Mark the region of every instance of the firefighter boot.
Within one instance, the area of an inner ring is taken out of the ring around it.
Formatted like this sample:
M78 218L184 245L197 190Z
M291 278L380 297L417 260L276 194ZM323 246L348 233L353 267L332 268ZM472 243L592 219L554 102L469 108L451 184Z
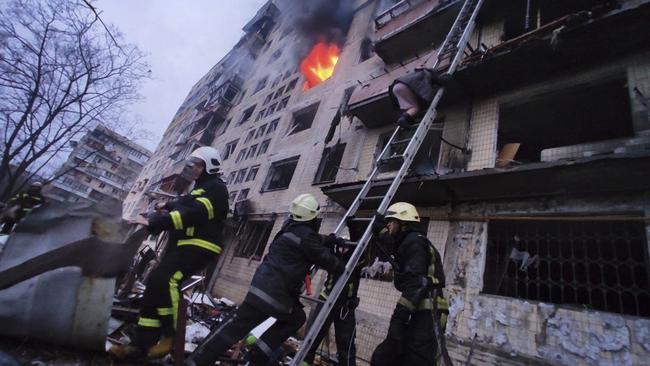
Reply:
M139 359L144 357L144 352L139 348L132 345L120 345L118 346L113 346L107 351L111 356L119 360L128 360Z
M162 358L171 352L173 347L173 338L162 336L156 344L150 347L147 351L147 358L152 359Z

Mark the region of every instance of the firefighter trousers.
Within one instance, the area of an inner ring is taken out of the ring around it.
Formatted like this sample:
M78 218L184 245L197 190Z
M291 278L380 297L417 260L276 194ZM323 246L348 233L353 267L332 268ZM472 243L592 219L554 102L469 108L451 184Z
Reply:
M161 335L172 337L175 333L176 323L180 293L179 289L182 281L189 278L196 273L204 269L215 258L214 253L197 247L189 246L173 248L163 256L162 260L158 266L153 272L147 285L142 299L136 334L133 345L145 350L157 343Z
M307 318L301 306L297 304L289 314L279 314L259 309L248 302L244 301L236 311L232 317L225 321L210 333L194 352L187 363L192 365L201 366L213 365L219 356L226 352L230 347L244 337L258 325L270 317L275 317L276 321L256 342L249 354L250 365L266 365L272 353L276 349L302 326Z
M391 318L387 338L381 343L377 347L373 353L371 360L371 366L399 366L403 365L414 366L430 366L436 364L436 350L437 344L435 340L433 316L431 310L421 310L411 313L403 306L398 304Z
M336 304L332 309L324 324L314 341L309 352L304 360L308 364L312 365L317 350L324 337L329 333L330 326L333 322L335 329L335 338L337 353L338 365L343 366L356 366L356 356L355 335L356 327L355 310L358 299L348 299L346 298ZM307 328L308 330L322 308L324 304L320 303L311 313Z

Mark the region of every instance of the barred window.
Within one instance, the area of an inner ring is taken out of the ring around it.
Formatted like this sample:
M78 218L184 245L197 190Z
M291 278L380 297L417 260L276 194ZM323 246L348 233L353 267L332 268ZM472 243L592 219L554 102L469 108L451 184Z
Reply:
M647 241L644 223L640 221L554 221L540 219L539 221L492 221L489 225L484 289L486 293L552 303L638 316L650 317L650 278Z

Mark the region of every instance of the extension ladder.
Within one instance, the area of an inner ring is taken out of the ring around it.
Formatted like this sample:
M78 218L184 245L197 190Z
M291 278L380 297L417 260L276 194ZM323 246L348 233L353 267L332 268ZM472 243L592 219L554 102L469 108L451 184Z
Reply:
M362 188L337 226L335 231L335 235L340 235L348 220L352 219L364 201L380 201L377 213L384 214L399 186L406 175L410 166L426 135L437 115L437 107L445 91L445 87L440 87L436 93L432 102L413 135L406 141L395 141L401 128L397 126L382 151L376 159L374 168ZM475 21L484 0L465 0L457 16L438 53L434 65L430 68L434 70L443 63L450 62L446 72L451 76L458 66L465 50L469 38L475 26ZM354 251L346 265L345 270L336 283L305 337L298 352L292 361L291 366L298 366L303 361L335 303L346 285L358 262L373 235L372 230L376 217L366 219L368 224ZM382 163L399 158L403 162L384 196L368 196L369 191L378 183L377 177ZM386 156L391 147L408 142L406 149L399 155Z

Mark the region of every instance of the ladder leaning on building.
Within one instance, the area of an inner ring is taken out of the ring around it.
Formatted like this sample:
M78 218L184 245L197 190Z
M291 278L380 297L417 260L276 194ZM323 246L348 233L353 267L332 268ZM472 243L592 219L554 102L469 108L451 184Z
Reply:
M378 214L384 214L399 186L406 175L413 160L437 114L437 107L445 91L444 85L438 89L432 102L411 138L404 152L400 155L386 156L392 144L397 143L396 138L401 127L397 126L376 161L375 165L366 182L336 227L335 234L340 235L346 223L354 217L362 202L372 200L381 201L377 210ZM463 5L443 43L431 68L437 72L443 71L450 75L454 73L459 64L465 50L469 38L475 26L475 21L484 0L466 0ZM303 361L330 312L350 277L373 235L372 228L377 217L367 220L367 226L346 266L345 272L341 276L332 289L330 295L308 331L302 343L299 351L290 365L297 366ZM367 196L371 188L378 182L379 168L380 164L389 159L401 159L402 163L388 190L384 196ZM449 356L443 356L445 364L450 364ZM442 334L442 329L436 329L436 333ZM444 341L439 335L438 342Z

